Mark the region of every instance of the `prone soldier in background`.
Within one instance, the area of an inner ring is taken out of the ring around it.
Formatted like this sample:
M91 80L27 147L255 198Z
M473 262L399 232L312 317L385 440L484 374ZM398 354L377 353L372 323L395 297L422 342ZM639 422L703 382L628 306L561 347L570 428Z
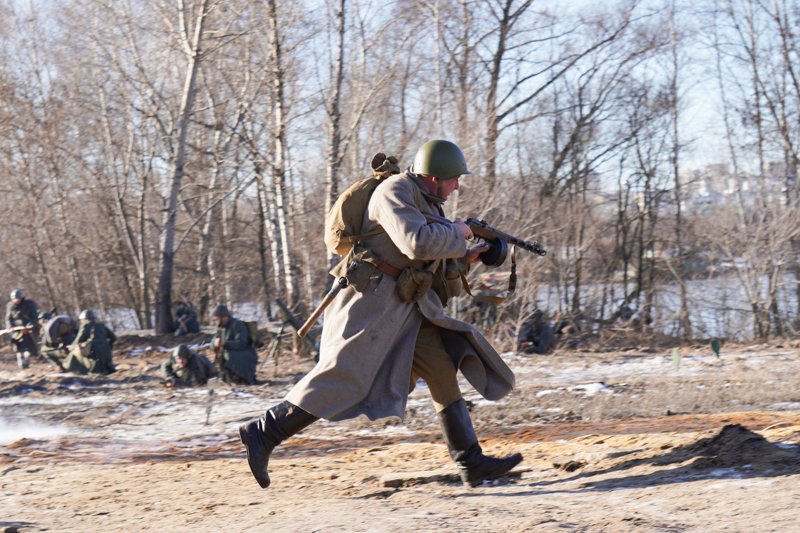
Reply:
M69 347L73 342L78 332L78 325L74 318L67 315L60 315L54 316L49 312L39 312L39 323L42 329L42 335L40 348L42 356L63 371L62 359L65 359L69 353Z
M112 351L113 345L116 340L116 334L102 323L97 321L95 313L91 309L86 309L79 314L80 329L70 348L70 353L64 364L64 368L68 371L83 374L93 373L108 374L114 372L115 368L112 361Z
M20 289L16 289L11 292L6 311L6 328L22 328L12 334L12 344L17 357L18 366L22 369L28 368L30 356L38 354L35 337L39 332L39 328L37 307L34 301L26 298L24 292Z
M165 385L169 387L192 387L205 385L211 377L216 376L216 370L211 362L204 356L190 350L186 344L181 344L173 349L169 357L162 365L161 369L166 379Z

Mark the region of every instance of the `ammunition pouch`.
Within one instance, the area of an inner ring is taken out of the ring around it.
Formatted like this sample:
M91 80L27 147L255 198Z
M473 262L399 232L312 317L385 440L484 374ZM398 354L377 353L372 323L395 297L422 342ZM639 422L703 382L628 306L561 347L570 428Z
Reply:
M405 303L415 303L421 299L433 285L434 273L429 270L418 270L412 267L405 267L397 279L396 290L399 298Z
M369 285L371 280L379 276L380 274L375 265L379 259L367 249L360 246L356 246L344 257L339 262L329 273L336 279L346 277L349 286L351 286L359 292L364 292Z
M348 282L348 286L352 286L358 292L365 292L369 286L372 279L378 277L380 273L374 264L360 257L354 256L349 262L345 276Z
M460 296L465 286L464 276L469 267L461 261L449 259L445 261L443 266L437 270L434 279L433 288L444 307L450 299Z

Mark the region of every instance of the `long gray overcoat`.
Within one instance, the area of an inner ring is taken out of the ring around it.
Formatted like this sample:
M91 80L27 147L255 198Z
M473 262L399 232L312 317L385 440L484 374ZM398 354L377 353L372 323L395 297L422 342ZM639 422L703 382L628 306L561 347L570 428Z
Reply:
M373 420L390 416L403 417L406 407L415 342L423 317L439 327L444 343L456 366L482 396L490 400L500 399L514 387L514 375L490 344L472 325L446 316L439 298L432 289L416 304L403 303L395 293L396 278L377 271L362 293L351 286L341 291L325 312L319 363L286 395L286 400L316 416L330 420L348 419L363 414ZM369 202L361 233L374 234L365 239L364 245L382 260L398 268L413 266L421 269L431 264L431 260L464 257L467 243L454 226L438 223L428 223L423 213L439 214L436 203L422 193L424 185L415 175L399 174L386 179L378 186ZM373 231L379 224L384 231Z

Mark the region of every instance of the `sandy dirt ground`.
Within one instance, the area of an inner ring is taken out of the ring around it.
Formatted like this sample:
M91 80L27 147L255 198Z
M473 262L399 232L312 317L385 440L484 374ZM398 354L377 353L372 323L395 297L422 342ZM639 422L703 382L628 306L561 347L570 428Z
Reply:
M560 351L550 356L503 355L518 375L518 388L501 402L490 403L467 391L477 431L487 453L522 452L526 458L514 474L470 490L459 484L441 437L424 383L412 393L405 420L319 422L275 451L271 463L272 487L262 491L251 477L236 432L238 425L276 402L313 363L284 356L276 366L270 358L260 367L258 387L234 387L214 381L207 389L173 390L162 387L157 369L173 339L125 337L115 358L120 370L111 376L84 377L55 373L41 362L20 373L10 353L0 352L0 531L298 531L800 531L800 403L798 350L796 345L726 347L718 359L707 348L639 349L608 352Z

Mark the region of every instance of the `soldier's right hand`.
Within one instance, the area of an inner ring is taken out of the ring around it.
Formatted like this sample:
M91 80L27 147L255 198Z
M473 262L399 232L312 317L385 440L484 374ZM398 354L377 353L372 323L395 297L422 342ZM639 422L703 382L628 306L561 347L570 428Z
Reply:
M460 219L455 219L454 224L459 231L465 239L471 240L474 236L472 231L469 227L464 221Z
M464 259L465 262L470 265L476 263L480 259L480 255L490 250L491 246L489 244L483 243L472 247L468 249Z

